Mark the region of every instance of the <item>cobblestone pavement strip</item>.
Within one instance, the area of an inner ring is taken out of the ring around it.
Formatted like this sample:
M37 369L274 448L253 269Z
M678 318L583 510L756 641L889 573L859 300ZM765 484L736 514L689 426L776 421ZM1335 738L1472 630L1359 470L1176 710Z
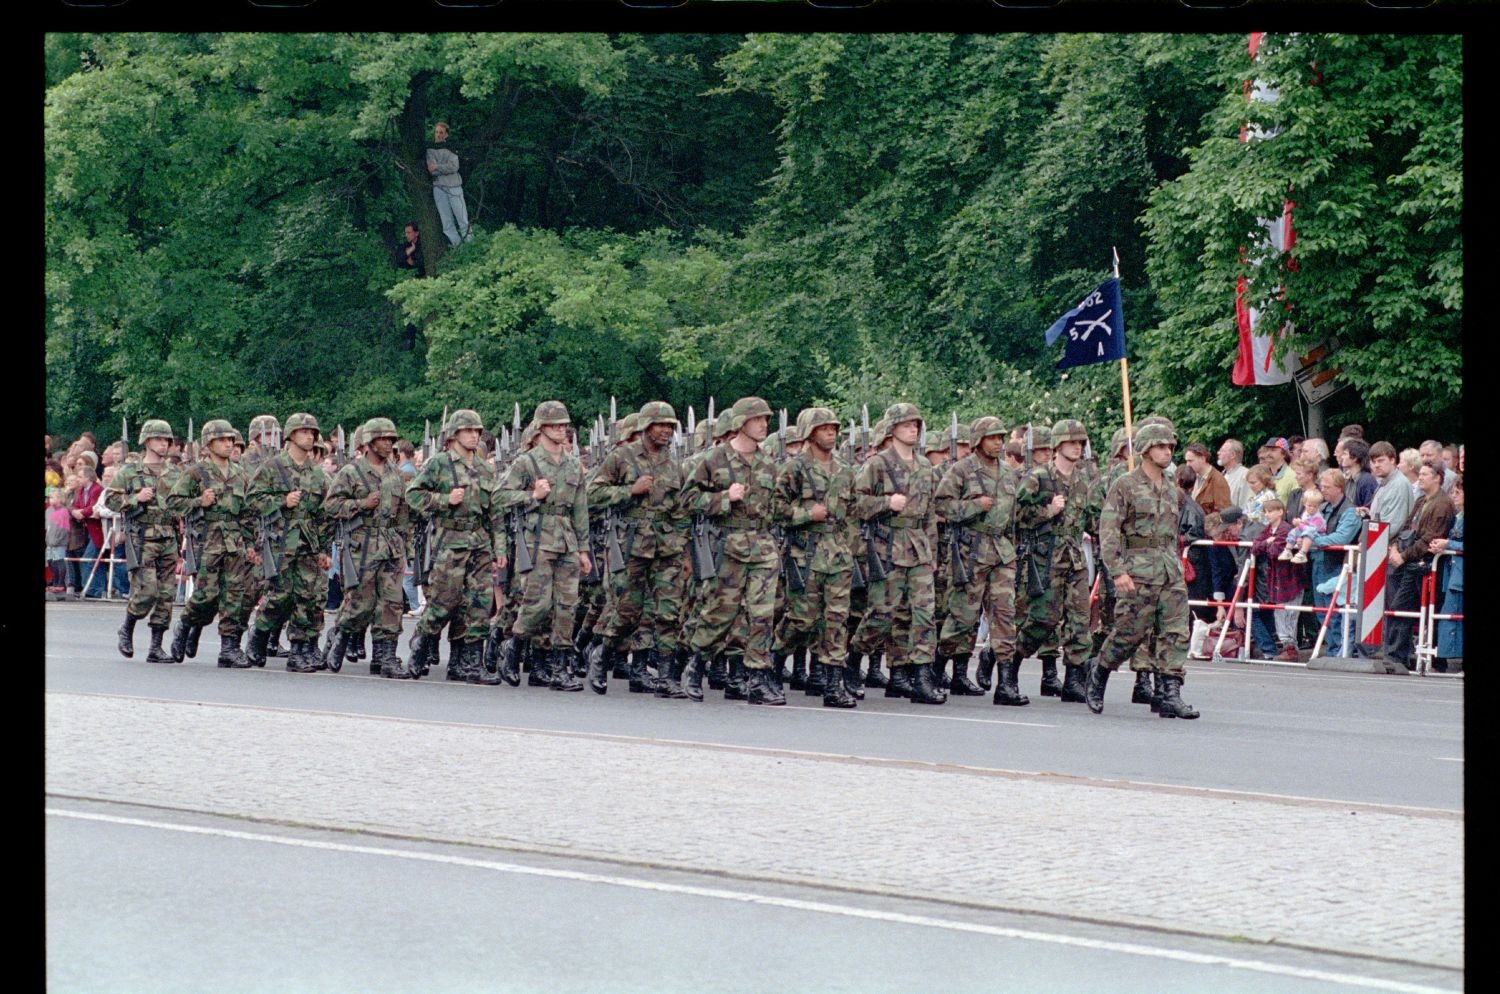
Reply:
M194 810L231 816L541 851L921 897L981 906L1286 944L1449 967L1463 966L1463 820L1419 812L1147 789L1130 790L1043 778L955 775L949 771L828 759L372 717L52 693L45 695L47 793Z

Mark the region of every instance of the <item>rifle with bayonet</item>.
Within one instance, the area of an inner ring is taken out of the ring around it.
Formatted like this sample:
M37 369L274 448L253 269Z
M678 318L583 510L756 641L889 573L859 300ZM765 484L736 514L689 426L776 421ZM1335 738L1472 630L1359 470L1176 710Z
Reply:
M182 517L183 527L183 546L182 567L184 576L196 576L200 566L200 555L203 538L203 525L206 515L205 510L196 499L191 509ZM184 471L198 483L201 491L207 488L201 464L195 464Z
M427 584L432 562L431 548L434 537L433 517L430 513L419 513L414 515L414 533L412 555L413 583L419 587ZM433 456L435 446L429 419L424 423L424 434L422 445L423 466L425 470Z
M505 526L512 547L511 566L512 575L518 577L530 573L535 567L525 524L526 509L528 505L536 502L528 500L527 504L519 504L510 509L505 516ZM527 478L524 488L528 492L535 487L535 480Z
M716 578L718 557L716 553L721 537L721 531L713 525L706 514L697 511L692 516L690 528L690 557L694 580L699 582ZM705 419L708 426L706 447L712 447L716 427L715 400L710 396Z

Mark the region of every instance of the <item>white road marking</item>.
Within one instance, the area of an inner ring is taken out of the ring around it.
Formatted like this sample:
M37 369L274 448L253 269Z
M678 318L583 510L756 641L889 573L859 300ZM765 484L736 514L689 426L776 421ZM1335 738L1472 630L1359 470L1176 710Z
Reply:
M1437 761L1456 762L1461 763L1465 762L1464 757L1435 757Z
M45 809L47 815L341 853L378 856L665 893L978 934L1162 959L1202 966L1216 966L1403 994L1449 994L1453 990L1359 975L1281 965L1257 960L1198 953L1143 945L965 922L822 902L584 872L528 866L486 859L273 835L52 808Z

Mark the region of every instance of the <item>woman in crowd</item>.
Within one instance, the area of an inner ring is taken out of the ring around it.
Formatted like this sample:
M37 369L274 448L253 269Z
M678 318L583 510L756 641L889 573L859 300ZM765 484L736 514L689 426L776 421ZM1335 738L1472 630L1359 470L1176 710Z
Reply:
M67 567L68 595L71 599L80 599L83 595L83 587L93 560L98 554L103 542L103 529L93 509L103 492L95 473L93 452L85 450L79 453L75 463L78 485L73 492L70 508L71 525Z
M1333 547L1353 544L1358 536L1359 520L1345 493L1348 478L1338 469L1326 469L1318 477L1318 488L1324 499L1322 513L1325 523L1325 532L1313 538L1312 573L1314 605L1325 608L1333 601L1334 593L1331 589L1326 592L1319 588L1339 576L1343 567L1346 554ZM1342 620L1337 610L1329 618L1323 652L1327 656L1340 656L1342 648Z

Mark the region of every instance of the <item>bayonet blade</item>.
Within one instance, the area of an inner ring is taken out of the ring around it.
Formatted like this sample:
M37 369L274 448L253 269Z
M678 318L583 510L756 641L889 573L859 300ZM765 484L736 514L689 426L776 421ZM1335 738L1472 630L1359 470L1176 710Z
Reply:
M521 428L521 412L518 400L514 405L513 413L512 428L518 434Z

